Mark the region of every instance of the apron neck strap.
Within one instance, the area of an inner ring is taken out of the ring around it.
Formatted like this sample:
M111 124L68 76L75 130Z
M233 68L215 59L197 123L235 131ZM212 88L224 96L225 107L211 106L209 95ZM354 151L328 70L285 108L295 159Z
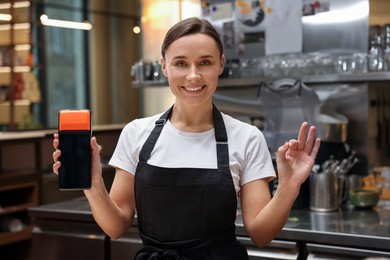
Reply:
M151 153L153 150L157 140L160 135L161 132L163 127L168 119L172 111L173 107L172 105L166 112L164 112L159 119L155 121L155 126L148 138L144 144L140 152L139 159L140 161L147 162L147 161L150 157Z
M227 136L225 125L223 120L222 115L213 103L213 116L215 133L215 137L217 149L218 169L229 168L229 160ZM161 133L163 127L170 116L174 107L172 105L159 119L155 121L155 126L145 143L140 152L139 160L145 162L149 159L157 140Z
M216 145L217 153L218 165L218 169L224 169L228 168L229 170L229 161L228 144L228 140L226 130L226 128L221 114L214 104L213 105L213 116L215 133Z

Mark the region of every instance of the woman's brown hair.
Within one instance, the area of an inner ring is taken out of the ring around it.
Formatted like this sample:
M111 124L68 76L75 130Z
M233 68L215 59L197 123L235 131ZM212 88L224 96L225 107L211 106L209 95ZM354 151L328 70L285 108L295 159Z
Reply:
M164 39L161 49L161 54L164 59L166 51L173 42L181 37L193 34L199 33L207 35L214 39L220 51L221 57L223 53L223 46L219 34L210 22L204 19L201 19L194 17L188 18L179 22L170 28L167 33Z

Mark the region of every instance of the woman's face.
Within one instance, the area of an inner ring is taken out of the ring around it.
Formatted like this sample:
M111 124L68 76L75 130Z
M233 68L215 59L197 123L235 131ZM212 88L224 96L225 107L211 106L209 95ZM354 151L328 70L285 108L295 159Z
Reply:
M221 54L214 39L204 34L198 33L179 38L170 45L166 51L165 58L161 60L162 67L164 75L167 77L170 88L172 92L176 97L176 102L183 102L191 106L201 105L212 101L212 96L216 89L218 82L218 77L223 71L224 58Z

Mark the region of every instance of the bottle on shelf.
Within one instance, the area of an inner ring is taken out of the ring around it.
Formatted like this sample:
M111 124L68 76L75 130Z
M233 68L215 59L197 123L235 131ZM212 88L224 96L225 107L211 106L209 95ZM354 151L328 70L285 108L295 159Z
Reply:
M371 34L370 38L370 42L368 54L368 67L369 71L382 71L384 68L383 52L381 28L379 25L375 25L377 26L372 26L370 29Z
M386 24L384 27L384 70L389 71L390 71L390 24Z

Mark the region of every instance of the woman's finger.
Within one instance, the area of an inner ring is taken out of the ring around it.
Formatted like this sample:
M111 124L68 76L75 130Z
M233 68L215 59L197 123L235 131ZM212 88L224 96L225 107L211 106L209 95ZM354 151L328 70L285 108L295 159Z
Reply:
M281 163L286 160L286 155L289 147L289 143L287 142L283 144L283 145L278 148L276 161L278 162L276 163Z
M52 155L53 160L54 162L58 161L59 156L60 158L61 152L61 151L57 149L57 150L54 151Z
M288 141L288 148L292 150L298 150L299 148L299 141L294 139L292 139Z
M316 138L314 145L311 150L310 156L314 161L318 153L320 147L321 141L321 139L320 138Z
M310 154L312 150L313 146L315 140L316 128L315 126L311 126L309 129L309 131L305 144L305 148L304 148L307 153Z
M59 174L58 169L60 168L61 164L61 162L60 161L56 161L53 165L52 169L53 167L53 172L58 175Z
M306 136L308 127L308 123L307 122L303 122L301 125L298 136L297 141L298 139L298 148L296 149L302 150L304 149L306 142Z
M58 149L59 142L58 135L59 134L54 134L54 136L53 143L52 143L54 148L57 149Z

